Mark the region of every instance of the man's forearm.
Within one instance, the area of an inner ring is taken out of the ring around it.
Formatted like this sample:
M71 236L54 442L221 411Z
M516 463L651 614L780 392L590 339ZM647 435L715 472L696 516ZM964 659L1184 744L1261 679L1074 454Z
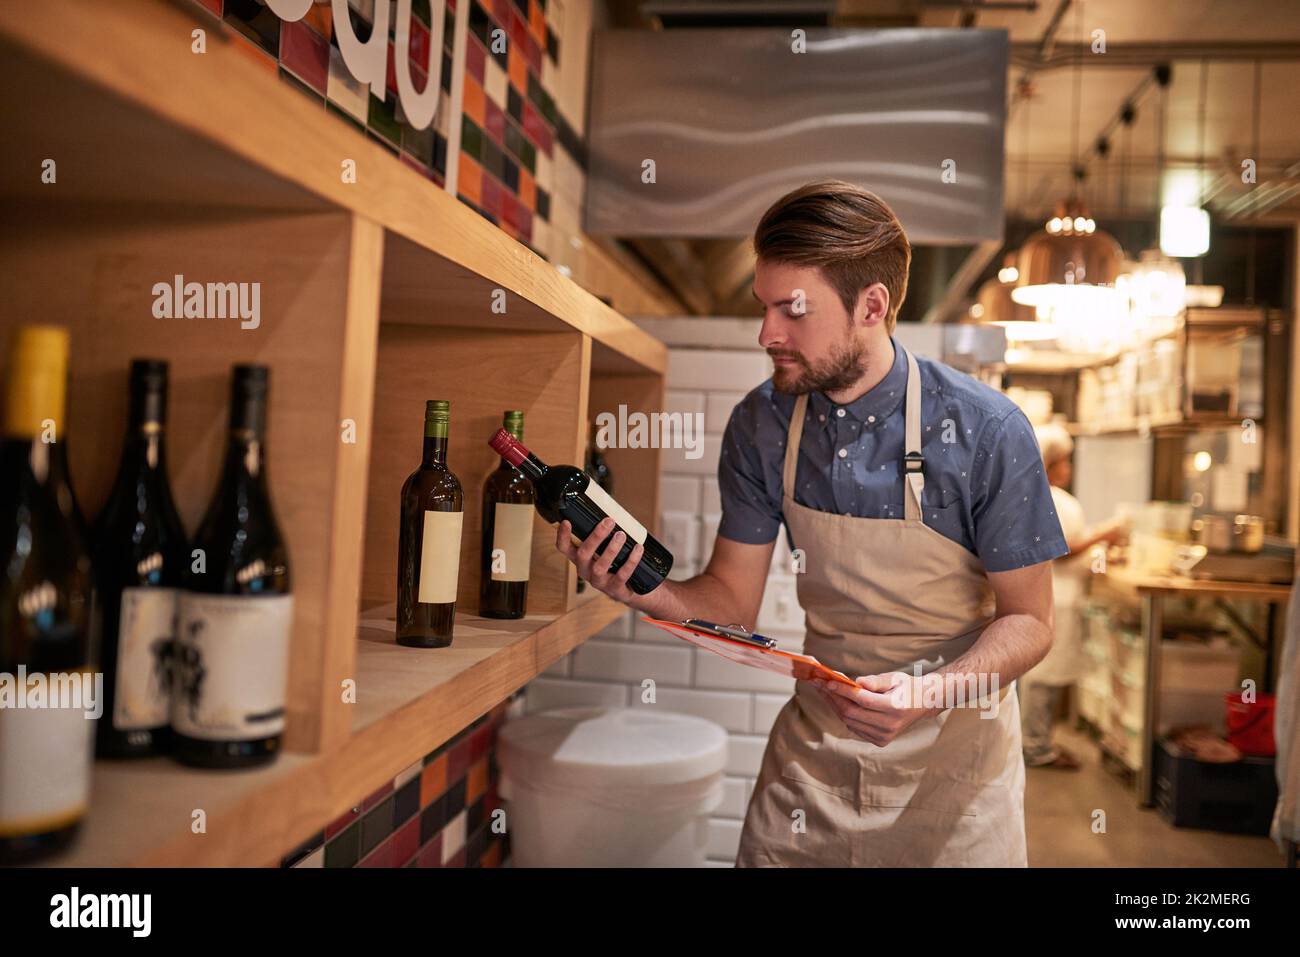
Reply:
M936 672L966 675L996 675L999 686L1006 686L1023 675L1041 660L1051 648L1052 628L1047 624L1029 614L1014 614L995 619L967 651L952 662L942 666Z
M682 620L689 617L704 618L722 624L738 623L751 630L756 622L744 620L748 615L738 608L728 588L720 580L706 572L684 581L667 580L647 595L639 596L632 607L650 616L666 620Z

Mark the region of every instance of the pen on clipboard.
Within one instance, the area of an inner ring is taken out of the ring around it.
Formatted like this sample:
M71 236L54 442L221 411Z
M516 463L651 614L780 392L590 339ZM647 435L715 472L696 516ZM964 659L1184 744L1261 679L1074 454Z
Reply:
M739 624L721 625L701 619L689 618L682 621L683 625L705 633L727 638L767 649L775 648L777 644L776 640L756 633L752 633Z

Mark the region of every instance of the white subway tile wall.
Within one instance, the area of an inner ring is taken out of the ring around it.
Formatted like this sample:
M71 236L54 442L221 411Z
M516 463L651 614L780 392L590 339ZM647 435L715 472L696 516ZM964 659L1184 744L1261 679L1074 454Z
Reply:
M793 692L793 680L735 664L684 643L630 611L528 685L525 699L528 713L573 705L651 707L703 717L725 728L730 739L723 800L709 821L707 852L709 866L733 866L743 820L772 723ZM721 437L735 404L772 373L770 363L762 349L677 347L670 341L664 411L704 415L703 456L689 459L685 449L662 450L660 537L674 555L673 579L692 577L707 565L716 536L721 510L716 474ZM803 614L796 596L796 575L783 531L778 537L758 624L759 631L776 638L781 648L797 651L803 646Z

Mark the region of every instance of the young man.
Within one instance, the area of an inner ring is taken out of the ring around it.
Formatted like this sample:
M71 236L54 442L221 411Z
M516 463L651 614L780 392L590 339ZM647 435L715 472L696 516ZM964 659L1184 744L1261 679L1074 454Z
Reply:
M764 214L755 232L755 295L764 310L759 342L774 360L774 374L736 406L726 430L718 472L723 514L711 561L701 575L637 596L626 587L641 546L615 576L607 569L624 538L619 531L602 554L595 550L614 525L609 521L576 548L566 524L557 531L557 546L594 587L644 613L664 619L697 617L754 628L776 535L782 524L805 560L797 591L806 616L805 652L856 680L857 688L800 681L772 730L742 834L738 865L1026 865L1019 714L1011 683L1046 654L1052 642L1051 560L1066 552L1031 426L1005 396L937 362L914 358L891 336L906 289L911 247L894 213L876 195L844 181L812 183L781 198ZM955 678L995 693L951 706Z

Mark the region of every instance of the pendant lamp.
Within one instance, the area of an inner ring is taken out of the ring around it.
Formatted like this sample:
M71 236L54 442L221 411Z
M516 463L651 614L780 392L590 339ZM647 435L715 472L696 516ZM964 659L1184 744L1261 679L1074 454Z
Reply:
M1098 231L1079 194L1084 174L1079 153L1079 141L1082 53L1081 46L1075 62L1072 106L1073 120L1072 152L1074 159L1074 187L1069 198L1059 204L1054 215L1045 225L1045 229L1029 238L1021 248L1017 263L1018 277L1010 295L1018 303L1043 309L1061 309L1080 314L1094 307L1107 309L1114 301L1113 285L1119 274L1123 254L1118 242L1106 231ZM1076 31L1082 41L1081 4L1076 9Z
M1080 199L1072 197L1058 205L1055 215L1045 225L1044 230L1031 237L1021 248L1017 262L1018 278L1010 296L1017 302L1029 306L1053 308L1096 301L1109 301L1113 296L1113 284L1119 275L1123 254L1118 242L1108 233L1098 228Z

